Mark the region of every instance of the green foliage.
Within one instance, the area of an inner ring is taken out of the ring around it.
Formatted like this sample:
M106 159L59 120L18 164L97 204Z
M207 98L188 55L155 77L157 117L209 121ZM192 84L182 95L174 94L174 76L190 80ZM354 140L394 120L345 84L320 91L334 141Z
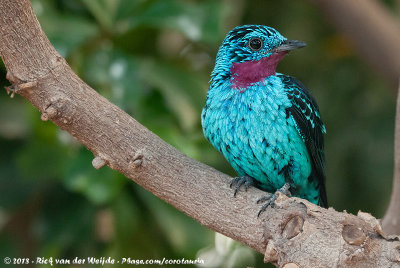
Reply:
M200 125L200 115L218 46L227 31L238 24L258 23L273 26L287 37L307 41L308 47L293 53L279 65L278 71L296 76L310 88L318 101L328 132L326 136L327 188L330 204L337 209L355 212L359 209L370 212L379 217L383 215L391 188L395 95L381 79L360 60L346 38L333 30L313 6L303 1L234 1L237 5L225 1L143 0L92 0L70 1L32 0L33 7L44 30L54 46L82 79L159 136L186 154L231 175L236 175L221 155L214 150L203 137ZM67 134L49 122L41 122L39 113L28 103L18 96L11 100L3 91L0 100L0 252L11 257L37 257L72 258L93 256L130 257L134 259L159 258L206 258L210 262L204 267L241 267L261 264L263 256L213 233L116 172L106 167L96 171L91 165L92 154ZM5 87L5 67L0 65L0 86Z

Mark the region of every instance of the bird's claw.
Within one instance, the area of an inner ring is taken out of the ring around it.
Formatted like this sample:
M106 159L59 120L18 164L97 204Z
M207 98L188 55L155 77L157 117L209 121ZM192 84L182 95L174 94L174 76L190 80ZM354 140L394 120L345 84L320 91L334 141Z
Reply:
M277 194L275 192L274 194L270 194L261 198L257 200L257 204L264 202L266 202L261 208L258 213L257 216L258 217L260 216L262 212L264 212L270 205L272 209L274 207L274 203L277 198Z
M234 192L234 197L236 197L236 195L241 186L244 185L244 186L246 192L250 186L254 186L255 184L255 182L253 178L248 176L243 176L241 177L237 177L233 178L230 184L230 188L231 188L236 184Z
M291 194L289 190L290 189L290 185L289 183L285 183L280 189L278 189L275 193L264 196L257 200L257 204L261 203L266 202L261 208L257 215L258 218L261 214L263 212L270 206L273 208L274 206L274 204L277 198L277 192L280 192L285 195L290 196L291 196Z

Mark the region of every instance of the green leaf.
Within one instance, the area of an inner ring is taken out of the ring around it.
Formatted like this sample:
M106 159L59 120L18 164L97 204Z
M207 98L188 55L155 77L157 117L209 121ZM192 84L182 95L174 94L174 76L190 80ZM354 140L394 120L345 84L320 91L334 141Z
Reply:
M140 197L146 204L153 219L154 218L167 237L170 244L172 244L178 251L189 255L186 256L193 256L191 252L198 250L200 248L205 246L211 242L213 238L213 232L200 225L194 220L153 195L142 188L138 188L136 192L138 193Z
M40 17L40 21L47 36L53 45L60 54L64 57L68 56L77 46L79 46L98 35L100 32L98 26L92 22L84 18L77 17L73 16L67 16L58 14L51 15Z
M194 73L173 65L164 63L160 61L154 61L148 60L143 62L143 64L140 69L142 78L148 83L159 90L165 99L170 110L175 114L184 130L191 130L200 122L200 113L203 102L207 86L204 79L202 79Z
M69 190L80 193L87 197L93 204L103 204L108 203L115 198L115 197L121 190L123 186L127 181L124 177L106 166L98 170L94 169L91 164L93 156L88 150L82 149L77 156L70 159L65 164L67 169L64 178L64 184Z
M45 201L41 209L40 214L36 216L36 221L32 224L33 234L41 246L37 251L38 256L55 257L65 256L65 252L72 248L80 255L91 254L88 250L93 249L93 239L96 214L95 216L96 209L82 198L76 195L72 195L64 190L57 187L46 193L43 197Z
M199 4L192 2L180 0L172 0L168 1L154 1L146 8L129 19L129 29L141 25L150 25L154 27L175 29L180 31L188 38L193 41L202 41L215 42L215 35L219 30L219 25L218 16L221 9L221 3L217 1L204 1Z
M140 76L140 61L135 57L115 49L111 50L107 48L99 48L89 55L84 66L85 72L85 80L94 88L98 89L101 94L117 105L122 109L136 112L143 97L146 93L146 86Z
M82 1L86 6L91 13L96 19L99 23L103 27L109 31L112 31L112 28L114 24L116 13L117 12L120 1L118 0L95 0L97 1L89 0L82 0Z
M0 98L0 136L9 139L19 139L26 138L29 132L28 112L26 108L26 104L22 98L16 98L12 100L7 97L5 98Z
M27 180L33 180L37 182L40 180L50 180L56 178L60 178L63 170L63 164L65 156L64 149L59 144L41 140L37 139L27 144L27 145L24 149L20 151L17 157L17 167L22 177Z

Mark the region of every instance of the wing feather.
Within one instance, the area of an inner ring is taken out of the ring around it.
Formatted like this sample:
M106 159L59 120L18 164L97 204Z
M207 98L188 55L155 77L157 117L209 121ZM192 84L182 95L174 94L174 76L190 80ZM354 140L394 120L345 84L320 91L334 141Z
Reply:
M328 206L325 186L325 169L324 146L324 135L326 132L325 127L320 117L318 105L308 90L300 81L293 77L285 75L279 75L284 84L287 94L292 104L292 106L286 110L295 120L299 134L303 138L311 160L312 168L311 179L317 179L319 184L320 192L320 202L322 206L326 207Z

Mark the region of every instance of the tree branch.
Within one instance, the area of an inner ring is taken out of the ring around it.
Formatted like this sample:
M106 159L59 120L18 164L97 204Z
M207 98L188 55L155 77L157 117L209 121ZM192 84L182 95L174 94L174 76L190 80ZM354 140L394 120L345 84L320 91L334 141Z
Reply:
M383 227L386 233L391 234L400 234L400 80L399 85L397 101L396 120L395 125L394 158L394 172L392 193L389 206L385 214L384 218L382 222Z
M330 0L312 0L329 18L338 29L352 42L360 56L372 65L393 86L397 85L398 79L400 75L400 51L398 47L400 43L400 25L399 20L392 15L381 3L375 0L354 0L350 1Z
M177 208L207 227L232 238L264 254L266 260L281 266L292 263L292 267L332 267L341 266L388 267L400 264L400 242L398 237L388 238L383 234L378 221L369 214L361 213L357 216L319 207L299 198L288 198L282 195L277 199L275 208L270 208L257 219L257 214L259 207L254 204L264 193L254 188L233 198L233 194L228 185L231 178L207 166L187 157L163 141L116 106L112 104L83 82L70 68L65 61L54 49L41 29L28 0L0 0L0 54L7 69L7 78L12 84L14 92L23 96L35 106L42 114L42 120L50 120L73 136L96 155L92 165L97 168L107 165L123 174L154 194Z

